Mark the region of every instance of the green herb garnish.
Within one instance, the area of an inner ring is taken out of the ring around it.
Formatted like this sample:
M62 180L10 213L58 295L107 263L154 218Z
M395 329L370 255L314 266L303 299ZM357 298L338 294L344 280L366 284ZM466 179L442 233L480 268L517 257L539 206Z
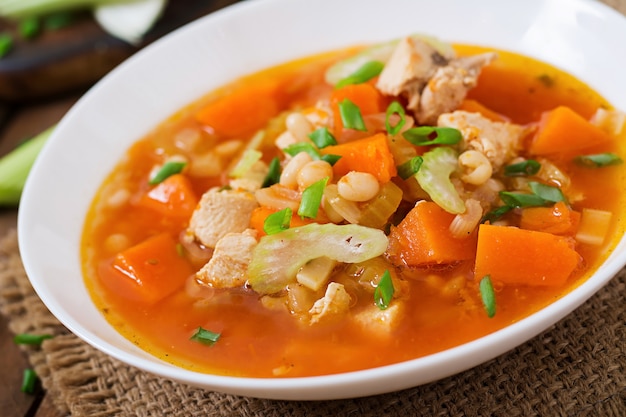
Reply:
M1 35L0 33L0 58L4 57L5 56L9 53L13 46L13 38L10 34L6 33L2 33Z
M15 344L32 345L40 345L44 340L52 338L53 336L49 334L37 334L23 333L15 335L14 340L13 338Z
M33 39L39 34L40 30L40 23L37 17L29 17L19 22L19 32L21 37L25 39Z
M377 61L369 61L365 63L354 72L348 76L339 81L335 86L335 88L340 88L352 84L359 84L364 83L377 76L381 73L384 67L384 63Z
M599 153L601 154L583 155L578 156L573 160L579 165L592 168L596 168L608 166L621 164L623 161L617 154L613 153Z
M334 137L325 126L317 129L308 135L312 142L316 145L319 150L327 146L335 145L338 143Z
M367 131L361 112L358 106L348 99L346 98L338 104L341 118L344 127L350 129L362 131Z
M156 185L162 182L169 177L176 174L180 173L188 163L180 161L168 161L163 165L149 181L149 185Z
M271 235L288 229L290 225L291 218L293 213L291 208L288 207L286 208L268 215L264 222L263 229L267 235Z
M278 157L274 157L270 162L267 175L266 175L262 184L262 188L266 188L279 182L281 173L280 161Z
M483 304L489 318L493 318L496 313L496 303L495 294L491 280L489 275L485 275L480 281L479 286L481 297Z
M38 378L34 370L29 368L24 370L22 383L21 387L21 391L28 394L33 394L35 391L35 389Z
M492 223L498 220L503 216L510 211L515 207L509 205L505 205L496 208L485 214L479 222L482 223L488 222Z
M462 139L462 133L456 128L446 127L419 126L421 127L415 127L408 130L403 133L404 138L411 143L417 146L442 145L453 145L459 143Z
M298 209L298 215L303 218L310 218L312 219L316 217L320 206L325 188L329 178L327 176L305 188L302 194L300 205Z
M287 147L282 149L285 153L291 156L294 156L301 152L306 152L312 159L317 160L322 160L327 162L331 165L334 165L341 157L340 155L326 154L322 155L314 145L310 143L306 142L299 142L292 144Z
M538 182L531 181L528 184L534 194L545 200L549 202L555 203L560 202L567 202L566 198L560 189L560 188L543 184Z
M404 180L409 178L416 174L419 170L423 162L423 158L420 156L416 156L397 167L398 175Z
M541 168L541 164L537 161L532 159L521 162L505 166L504 171L505 176L528 176L537 174Z
M379 309L384 310L388 308L391 302L395 290L393 284L389 271L385 270L378 284L375 289L374 296L374 301L376 305Z
M218 341L221 335L222 334L214 332L207 330L199 326L195 333L191 336L190 340L196 341L200 343L212 346L214 344Z
M402 128L406 124L405 111L402 105L398 102L394 101L387 107L385 124L387 132L392 135L396 135ZM391 124L390 117L396 113L400 118L399 122L392 126Z

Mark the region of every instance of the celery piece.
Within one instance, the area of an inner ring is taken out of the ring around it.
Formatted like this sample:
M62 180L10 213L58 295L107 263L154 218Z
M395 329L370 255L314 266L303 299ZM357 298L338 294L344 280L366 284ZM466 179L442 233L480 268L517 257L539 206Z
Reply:
M48 138L52 132L54 127L51 127L33 138L28 140L0 159L0 206L14 206L18 204L21 196L26 179L37 156Z
M384 184L378 194L372 199L365 204L361 211L358 224L369 227L382 229L387 223L391 217L396 211L402 200L403 192L397 185L390 181Z
M454 214L459 214L465 212L465 205L454 186L450 180L450 175L458 168L458 156L456 151L449 147L442 146L432 149L424 154L422 164L415 176L422 189L427 192L431 199L447 212Z
M96 6L108 3L114 3L127 2L130 0L0 0L0 16L12 19L21 19L31 17L42 16L47 15L61 11L81 9L89 9Z
M313 223L301 227L293 228L271 235L263 236L254 250L248 268L248 283L253 290L261 294L272 294L280 291L288 284L296 281L296 274L307 262L324 256L339 262L352 263L361 262L383 254L389 242L386 236L381 230L355 225L318 224Z
M105 2L103 4L95 6L93 12L95 19L102 28L110 34L131 44L136 45L142 41L143 37L152 27L161 16L166 5L166 0L136 0L115 3Z

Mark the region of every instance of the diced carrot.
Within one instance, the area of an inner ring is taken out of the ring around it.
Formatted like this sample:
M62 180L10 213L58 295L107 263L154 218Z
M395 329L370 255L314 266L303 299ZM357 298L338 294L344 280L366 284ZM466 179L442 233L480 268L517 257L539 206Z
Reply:
M534 137L530 146L530 154L541 155L559 153L572 153L601 144L608 142L612 140L611 136L598 127L594 125L570 108L564 106L560 106L548 112L543 113L539 123L539 127Z
M166 297L184 285L185 281L193 272L192 266L177 250L177 241L168 233L162 233L148 239L117 254L112 261L101 268L101 278L106 286L117 293L128 299L148 303L154 303Z
M356 171L367 172L375 176L380 183L386 183L393 177L397 175L397 171L392 153L389 146L386 134L379 133L372 136L337 145L329 146L322 149L323 153L327 154L340 155L341 157L333 167L333 172L337 178L344 175L350 171Z
M256 230L259 236L263 236L266 234L264 230L264 222L268 216L278 211L278 209L265 206L259 206L252 211L250 222L250 227ZM314 219L302 218L295 213L292 216L289 228L297 227L316 222L319 223L323 223L328 222L324 213L320 210L318 213L318 218Z
M447 264L474 258L476 249L476 232L463 239L454 238L448 228L455 216L440 208L436 203L424 201L417 204L406 216L397 227L392 227L389 237L389 243L387 254L392 262L397 265L418 266L427 266L435 264Z
M238 137L250 134L264 126L270 118L274 117L280 110L279 101L277 95L277 84L273 82L269 82L246 85L214 101L198 111L195 116L197 121L213 129L215 133L226 138Z
M478 280L486 275L490 275L492 280L507 284L516 284L538 286L558 286L564 284L573 271L578 267L581 257L573 248L573 240L567 237L554 235L549 233L522 229L515 227L483 224L479 227L475 269L475 275Z
M383 111L382 104L382 96L374 86L369 83L363 83L361 84L355 84L347 85L341 88L334 90L331 96L331 105L333 113L334 127L335 136L340 137L344 128L341 118L338 104L347 98L359 107L362 116L379 113Z
M149 190L139 198L138 205L145 207L162 215L171 217L188 219L191 215L199 201L188 178L183 174L176 174L169 177Z
M469 99L464 99L461 103L458 109L459 110L475 113L479 113L483 116L493 121L498 122L506 122L510 120L508 118L488 108L481 103L475 100Z
M563 202L557 202L553 207L529 207L522 210L520 222L520 227L523 229L539 231L559 235L574 236L577 232L581 214L571 209Z

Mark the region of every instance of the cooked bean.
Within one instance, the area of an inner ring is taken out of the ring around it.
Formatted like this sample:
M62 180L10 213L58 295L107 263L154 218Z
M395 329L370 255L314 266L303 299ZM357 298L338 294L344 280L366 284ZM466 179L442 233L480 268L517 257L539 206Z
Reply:
M312 161L311 156L304 152L300 152L290 159L283 169L280 179L280 184L286 187L295 188L298 184L298 174L301 169L308 163Z
M306 117L302 114L297 112L293 112L287 116L285 123L288 131L292 134L295 139L300 142L306 141L308 138L308 134L312 132L312 126Z
M328 182L332 181L333 171L331 165L325 161L319 160L314 160L304 165L299 171L297 175L297 181L299 189L302 190L314 183L326 177L330 178Z
M351 171L339 179L337 183L339 195L347 200L358 202L367 201L376 196L380 189L380 186L376 178L371 174L363 172Z

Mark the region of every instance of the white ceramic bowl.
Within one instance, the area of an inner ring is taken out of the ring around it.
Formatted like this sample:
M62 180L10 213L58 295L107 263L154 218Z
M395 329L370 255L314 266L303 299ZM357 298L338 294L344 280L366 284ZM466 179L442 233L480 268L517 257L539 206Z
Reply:
M404 389L458 373L512 349L557 322L606 284L626 263L626 239L622 242L592 278L563 298L535 314L496 333L440 353L394 365L344 374L303 378L273 379L238 378L201 374L167 364L146 353L118 334L93 305L83 283L79 255L79 243L85 214L98 186L129 146L178 109L232 79L295 58L350 45L381 41L416 32L431 34L448 41L491 46L523 53L559 66L591 85L618 108L626 109L626 49L620 44L626 37L626 19L613 10L593 0L438 0L248 0L207 16L163 38L126 61L95 86L63 118L38 159L27 182L19 213L19 240L22 257L33 286L47 307L67 328L98 349L122 361L152 373L208 389L249 396L279 399L331 399L363 396Z

